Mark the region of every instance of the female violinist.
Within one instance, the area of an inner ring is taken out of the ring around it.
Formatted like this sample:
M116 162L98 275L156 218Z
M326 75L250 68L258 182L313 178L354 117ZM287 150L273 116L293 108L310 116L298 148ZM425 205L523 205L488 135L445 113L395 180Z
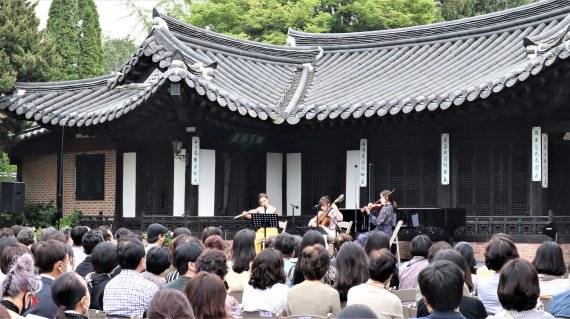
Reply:
M364 248L369 236L374 232L384 232L388 238L391 238L393 233L392 224L395 203L392 198L392 191L384 190L380 194L380 204L371 204L365 207L363 211L369 214L370 223L376 226L372 231L358 235L357 242Z
M269 204L269 199L266 193L260 193L258 196L259 207L246 211L242 212L242 216L247 219L251 219L252 214L257 214L255 213L264 214L277 214L277 209ZM264 238L276 237L278 234L278 229L276 228L267 227L265 230L262 226L256 231L255 245L256 253L259 253L263 248L263 242Z
M310 220L308 225L312 227L322 227L327 233L326 239L328 243L332 243L336 237L336 225L338 222L343 220L343 216L334 203L331 206L331 202L328 196L325 195L320 198L319 202L320 210L317 216L314 217ZM331 209L327 216L325 216L330 207Z

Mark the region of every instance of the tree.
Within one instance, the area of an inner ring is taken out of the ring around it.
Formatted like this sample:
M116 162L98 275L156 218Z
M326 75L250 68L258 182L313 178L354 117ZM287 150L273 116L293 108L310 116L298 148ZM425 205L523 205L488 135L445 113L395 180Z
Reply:
M56 52L54 44L43 32L38 30L39 20L35 15L35 3L18 0L0 0L0 96L12 93L15 81L44 81L52 79L55 67L59 66L61 61ZM16 141L20 131L30 124L24 121L17 121L0 113L0 151L7 151Z
M69 80L99 76L103 74L103 57L101 39L101 31L99 23L99 18L95 3L91 0L53 0L49 10L49 17L47 23L47 32L56 43L57 50L63 61L63 65L58 71L56 77L59 80Z
M134 54L137 49L137 45L128 36L121 39L115 39L104 37L103 42L103 68L105 73L110 73L117 70L127 62L130 57Z
M534 2L533 0L441 0L441 13L443 18L447 21L480 15L508 9L520 6Z

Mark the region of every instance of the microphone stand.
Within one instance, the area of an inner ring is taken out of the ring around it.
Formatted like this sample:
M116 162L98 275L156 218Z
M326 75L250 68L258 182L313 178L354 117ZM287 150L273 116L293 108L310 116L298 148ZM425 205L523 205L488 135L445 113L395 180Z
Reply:
M295 206L294 204L290 204L292 208L292 215L293 215L292 219L293 229L296 229L295 218Z
M265 249L265 242L267 237L266 233L267 223L266 217L267 213L267 206L264 206L263 222L264 236L262 246L261 245L262 250Z
M355 231L355 238L358 227L358 217L357 213L358 209L358 203L356 199L357 185L357 180L358 172L357 170L358 166L359 165L355 164L355 172L354 174L355 178L354 182L355 186L355 195L354 193L355 199L354 203L355 205L354 213Z

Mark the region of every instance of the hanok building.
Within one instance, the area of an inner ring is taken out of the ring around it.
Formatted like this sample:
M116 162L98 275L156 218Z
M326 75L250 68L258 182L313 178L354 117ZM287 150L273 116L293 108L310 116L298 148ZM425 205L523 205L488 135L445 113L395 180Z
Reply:
M121 70L99 78L52 83L16 83L13 95L0 98L0 110L19 119L36 121L39 127L23 134L21 142L10 152L11 160L19 165L18 179L26 183L27 201L59 200L65 215L76 209L86 214L105 213L126 225L137 225L146 216L234 216L243 210L257 206L257 193L268 192L272 204L285 215L308 215L323 193L333 198L344 192L348 209L376 201L379 190L395 189L394 196L400 207L463 208L468 216L523 216L570 215L570 62L570 2L549 0L506 11L461 20L400 29L341 34L313 34L290 30L287 46L277 46L237 39L188 25L155 12L152 32Z

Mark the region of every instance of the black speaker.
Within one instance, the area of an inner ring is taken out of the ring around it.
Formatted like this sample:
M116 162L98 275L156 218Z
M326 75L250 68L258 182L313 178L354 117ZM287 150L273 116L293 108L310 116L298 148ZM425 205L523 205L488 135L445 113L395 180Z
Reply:
M18 213L22 212L24 208L25 192L25 183L21 182L2 182L0 187L1 195L0 211L14 213Z

